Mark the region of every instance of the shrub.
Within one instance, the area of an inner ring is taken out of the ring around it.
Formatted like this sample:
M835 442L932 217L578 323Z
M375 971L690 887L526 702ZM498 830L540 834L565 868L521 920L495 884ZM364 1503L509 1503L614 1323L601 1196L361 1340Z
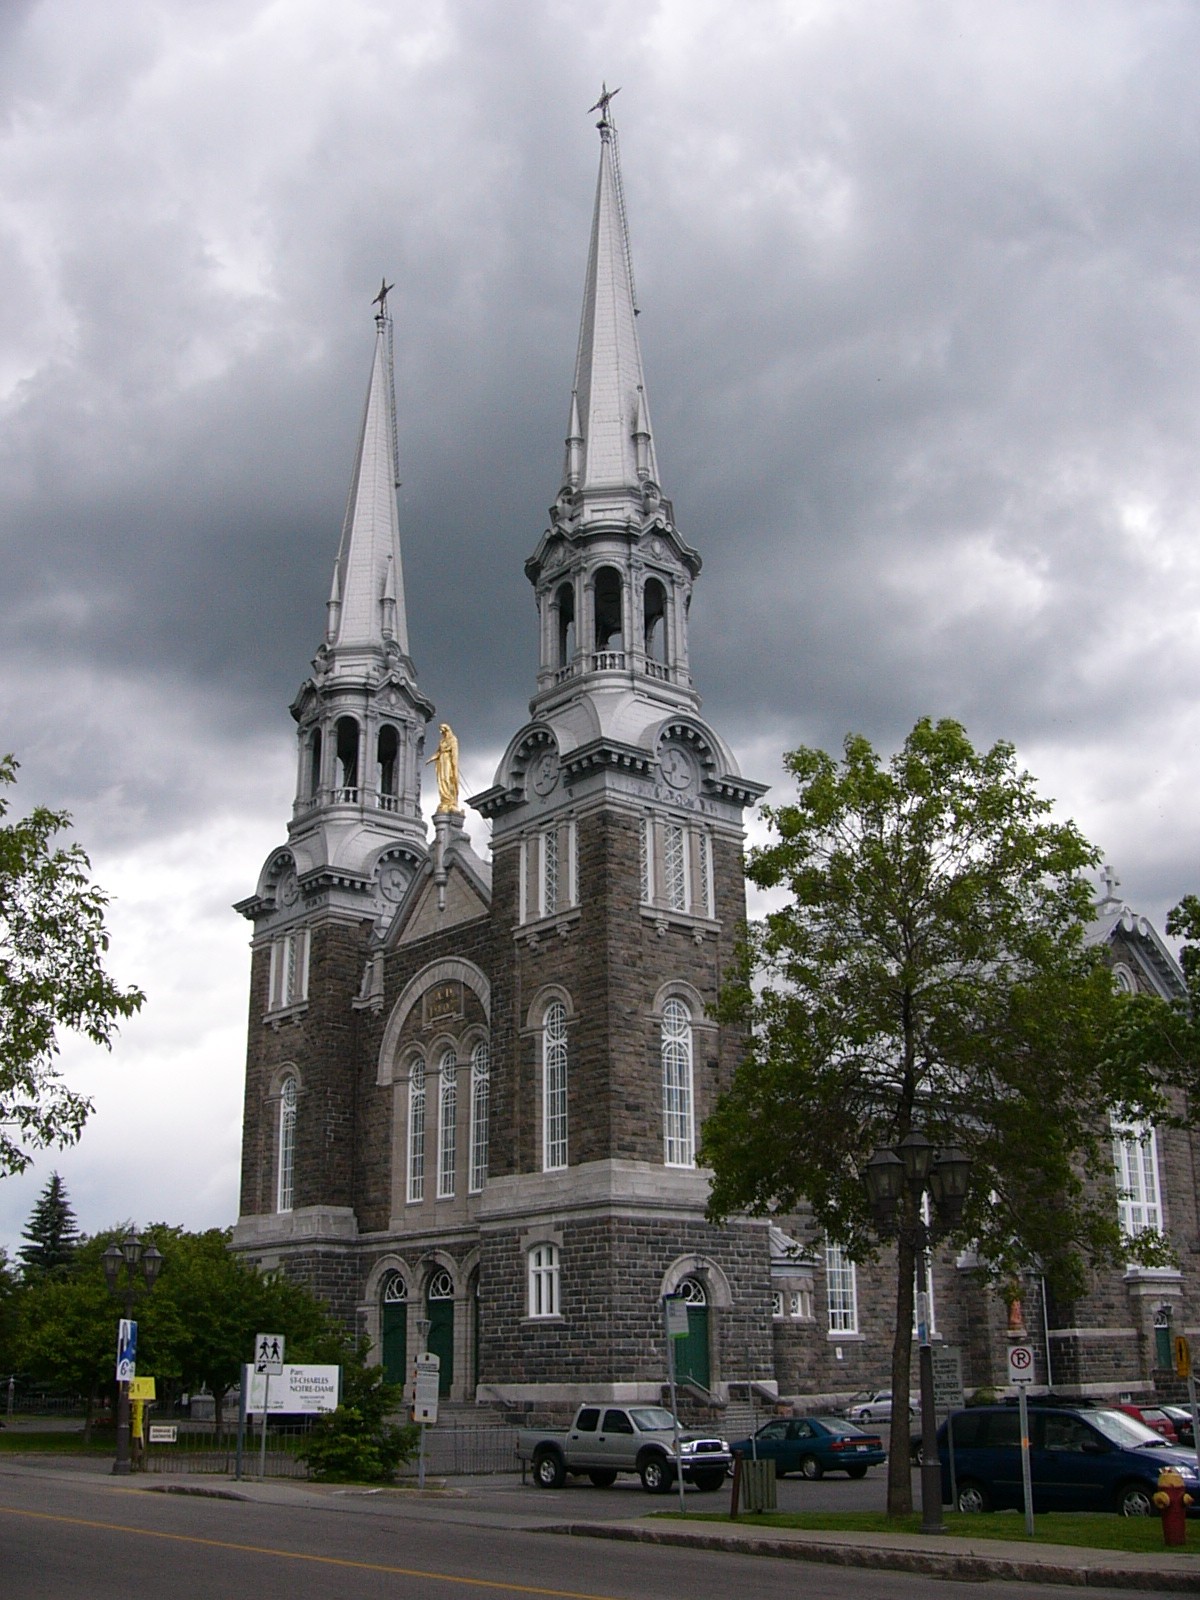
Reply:
M342 1399L336 1411L321 1416L298 1455L307 1462L311 1477L324 1481L393 1482L398 1466L415 1454L420 1432L414 1424L398 1426L387 1421L387 1413L396 1411L402 1402L402 1387L385 1382L381 1367L365 1365L365 1347L360 1346L353 1356L344 1357L342 1373Z

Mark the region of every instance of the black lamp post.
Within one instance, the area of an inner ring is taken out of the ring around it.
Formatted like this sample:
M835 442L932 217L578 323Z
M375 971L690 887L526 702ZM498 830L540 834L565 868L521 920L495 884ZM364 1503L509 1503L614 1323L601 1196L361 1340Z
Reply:
M899 1238L908 1230L915 1255L916 1274L922 1462L921 1467L922 1532L945 1532L941 1506L941 1474L937 1448L932 1356L928 1320L927 1248L935 1237L960 1222L968 1186L971 1162L964 1152L952 1145L937 1152L923 1133L912 1131L893 1149L875 1149L864 1170L863 1177L873 1218L879 1232ZM923 1201L927 1191L933 1202L933 1223L925 1223ZM907 1406L907 1396L892 1395L893 1420L901 1403Z
M125 1320L132 1320L135 1298L144 1284L144 1293L152 1290L161 1269L163 1257L154 1245L144 1246L135 1228L131 1227L121 1244L111 1244L103 1254L102 1260L108 1290L115 1298L123 1298ZM128 1475L131 1471L129 1381L118 1381L116 1457L112 1471L117 1475Z

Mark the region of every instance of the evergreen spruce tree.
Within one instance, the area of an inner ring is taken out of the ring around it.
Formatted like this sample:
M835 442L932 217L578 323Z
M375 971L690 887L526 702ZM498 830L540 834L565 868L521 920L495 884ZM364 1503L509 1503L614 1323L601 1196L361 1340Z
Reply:
M73 1260L79 1241L79 1229L64 1185L58 1173L53 1172L32 1212L27 1226L22 1235L26 1243L18 1252L23 1281L28 1282L51 1276L63 1276Z

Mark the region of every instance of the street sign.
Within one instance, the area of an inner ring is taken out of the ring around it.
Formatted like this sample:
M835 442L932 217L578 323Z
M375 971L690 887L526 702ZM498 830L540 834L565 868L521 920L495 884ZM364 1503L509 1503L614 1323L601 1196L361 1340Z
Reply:
M312 1414L334 1411L338 1405L340 1366L323 1364L319 1365L284 1365L282 1374L270 1375L254 1373L247 1387L246 1402L247 1413L259 1414L263 1412L291 1414Z
M687 1302L680 1294L663 1297L666 1309L666 1328L668 1337L676 1339L688 1337L689 1331L689 1323Z
M1174 1340L1174 1357L1177 1376L1187 1379L1191 1374L1191 1363L1189 1342L1185 1336L1177 1335Z
M137 1325L136 1321L120 1318L118 1326L118 1340L116 1370L116 1379L118 1383L128 1383L135 1377L136 1369Z
M1034 1380L1034 1352L1032 1346L1025 1344L1011 1345L1008 1352L1008 1372L1010 1384L1027 1385Z
M254 1355L254 1369L257 1374L277 1376L283 1372L285 1342L284 1337L276 1334L258 1333L255 1338Z
M440 1370L440 1359L436 1354L424 1353L415 1357L412 1419L419 1423L436 1423L438 1411Z
M176 1424L153 1424L149 1425L149 1440L150 1444L161 1443L167 1443L172 1444L177 1443L178 1429Z
M965 1403L962 1380L961 1353L959 1347L933 1346L931 1350L935 1409L948 1411L962 1408Z
M130 1382L129 1395L131 1401L153 1401L156 1397L156 1385L154 1376L134 1377Z

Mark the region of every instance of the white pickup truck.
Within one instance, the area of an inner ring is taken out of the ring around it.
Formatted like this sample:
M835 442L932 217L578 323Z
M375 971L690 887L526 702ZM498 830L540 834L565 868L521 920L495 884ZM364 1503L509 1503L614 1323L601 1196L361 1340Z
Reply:
M562 1487L568 1475L587 1475L596 1487L610 1487L620 1472L638 1473L645 1489L653 1494L667 1492L675 1480L677 1465L675 1450L675 1420L670 1411L655 1405L614 1406L601 1404L582 1404L571 1426L565 1430L524 1429L519 1431L516 1452L520 1461L532 1463L533 1483L545 1489ZM680 1431L680 1468L684 1480L704 1491L714 1491L722 1485L732 1460L728 1442L712 1434L693 1431Z

